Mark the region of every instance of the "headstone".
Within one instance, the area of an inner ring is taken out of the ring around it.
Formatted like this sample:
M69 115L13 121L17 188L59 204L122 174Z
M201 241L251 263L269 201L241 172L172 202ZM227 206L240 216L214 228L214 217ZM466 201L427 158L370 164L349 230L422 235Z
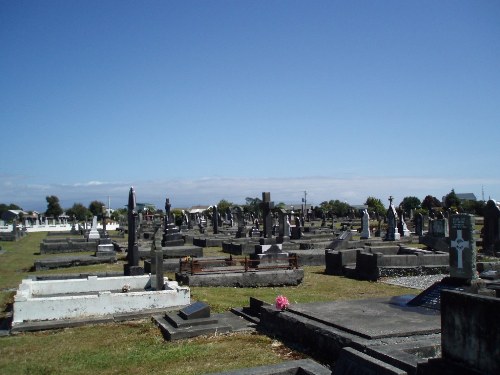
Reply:
M218 216L218 210L217 205L214 205L213 207L212 218L213 234L218 234L219 221Z
M262 193L263 215L264 238L271 238L272 236L272 225L273 227L272 211L270 211L274 208L274 204L270 199L270 192L264 192Z
M137 237L137 226L138 216L136 210L136 203L135 192L132 186L129 191L128 208L128 238L127 259L127 263L124 267L124 272L126 276L133 276L145 274L143 268L139 266L139 255Z
M476 267L476 248L474 236L473 236L475 221L473 216L468 214L457 214L450 217L450 276L453 278L468 280L473 280L478 278Z
M203 302L199 301L194 303L193 303L184 308L179 311L179 316L185 320L189 320L203 318L210 318L210 309L209 305Z
M446 238L449 237L448 223L448 219L444 218L435 219L429 221L430 228L429 230L430 234L434 237L442 237Z
M92 240L101 238L100 237L100 235L97 229L97 216L95 216L93 217L92 226L88 236L88 239L92 239Z
M415 219L415 232L417 236L422 236L423 234L423 216L421 213L417 213L415 216L414 221Z
M165 205L165 209L164 230L161 244L163 247L172 246L181 246L185 244L182 238L182 233L181 235L180 230L175 224L171 212L171 206L169 198L166 198Z
M362 229L360 237L362 239L369 239L371 236L369 225L369 222L370 218L367 210L365 209L363 213L362 224Z
M486 205L484 209L484 215L483 238L483 252L487 254L494 255L498 251L500 251L500 208L499 203L493 200L489 200Z
M392 202L394 197L390 196L389 198L390 204L387 213L387 223L388 225L386 234L385 239L387 241L395 241L400 239L400 235L398 231L397 226L398 216L395 208Z
M410 235L410 232L407 227L406 223L404 219L404 213L402 212L400 216L400 218L398 226L398 230L400 234L400 236L407 237L411 236Z

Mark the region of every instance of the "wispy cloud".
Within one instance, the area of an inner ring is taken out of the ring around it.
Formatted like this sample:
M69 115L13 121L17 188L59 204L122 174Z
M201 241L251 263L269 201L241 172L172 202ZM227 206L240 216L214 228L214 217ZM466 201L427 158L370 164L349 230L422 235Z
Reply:
M246 197L260 197L263 191L271 191L271 199L276 202L299 203L306 190L308 203L319 204L324 200L337 199L353 204L363 203L369 195L381 199L385 205L390 194L398 204L405 196L415 196L422 199L429 194L440 198L454 188L456 192L473 192L480 199L483 184L486 198L500 198L500 179L455 178L397 177L373 176L375 177L353 177L345 178L323 177L273 178L244 178L206 177L195 179L181 179L114 182L92 181L67 184L45 184L25 181L21 178L4 179L1 183L0 203L15 203L26 209L43 210L46 206L46 195L55 195L59 197L62 206L66 208L77 202L87 205L93 200L99 200L105 202L110 199L113 207L123 207L126 203L130 186L134 187L138 202L149 202L162 208L166 197L169 197L174 207L184 207L200 204L212 204L224 199L236 203L244 203Z

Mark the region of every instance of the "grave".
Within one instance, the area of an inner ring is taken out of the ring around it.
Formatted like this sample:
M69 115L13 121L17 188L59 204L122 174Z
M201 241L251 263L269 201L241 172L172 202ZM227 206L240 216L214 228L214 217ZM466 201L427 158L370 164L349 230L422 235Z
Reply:
M100 237L100 235L97 229L97 216L95 216L93 217L92 226L89 233L88 234L88 239L91 240L98 240Z
M252 329L253 325L242 318L230 312L219 314L211 314L209 305L203 302L198 301L187 306L177 312L173 312L162 315L155 315L151 318L160 329L165 340L169 341L196 337L202 335L223 334L223 333L247 331Z
M361 239L369 239L371 236L370 228L369 226L369 222L370 218L367 210L365 209L363 212L362 224L362 228L360 236Z
M169 198L166 198L165 207L164 229L163 238L161 244L162 247L176 246L180 246L184 245L184 241L180 232L180 230L173 221L171 211L171 206Z
M168 280L162 290L151 290L151 275L136 276L102 277L90 276L86 278L55 280L36 280L26 279L22 281L15 296L12 326L13 331L20 331L31 328L34 323L39 329L47 329L51 328L53 321L66 321L69 325L72 320L86 320L90 322L96 318L112 318L121 315L140 313L148 310L169 309L189 304L190 300L190 290L186 287L181 287L175 282Z
M452 215L450 221L450 277L462 280L466 283L470 283L471 280L476 280L478 277L476 265L477 254L476 249L476 244L473 236L475 223L473 215L463 214L456 215Z
M128 204L128 236L127 259L127 264L124 265L124 274L127 276L133 276L140 275L144 274L144 270L139 264L138 233L137 235L138 230L137 226L138 220L138 215L136 209L136 201L135 192L132 186L129 191Z
M493 200L489 200L486 205L484 209L484 223L483 230L482 241L483 253L491 255L495 255L500 252L500 208L499 203Z
M394 197L390 196L389 199L390 204L386 214L387 218L387 231L384 240L389 241L396 241L400 239L400 235L397 228L398 216L395 208L392 202Z

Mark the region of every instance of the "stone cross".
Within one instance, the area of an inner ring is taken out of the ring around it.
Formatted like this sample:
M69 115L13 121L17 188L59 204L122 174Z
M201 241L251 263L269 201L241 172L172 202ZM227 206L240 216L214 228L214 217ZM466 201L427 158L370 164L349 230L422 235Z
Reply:
M458 229L457 230L456 238L455 240L451 240L451 246L455 248L457 252L457 268L462 269L463 267L463 252L464 250L469 248L470 246L469 241L465 241L462 237L462 230Z
M450 275L452 278L464 280L470 280L477 279L476 260L476 249L474 237L474 225L475 223L473 215L463 214L451 215L449 224L450 240Z
M272 214L271 210L274 208L274 204L270 199L270 192L264 192L262 193L263 215L264 238L271 238L272 236L272 231L273 221Z

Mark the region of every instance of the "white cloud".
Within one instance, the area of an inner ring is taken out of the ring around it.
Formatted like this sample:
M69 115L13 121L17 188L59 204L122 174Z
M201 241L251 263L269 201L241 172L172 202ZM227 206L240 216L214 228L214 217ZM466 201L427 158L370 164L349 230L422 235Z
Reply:
M271 199L276 202L300 203L306 190L308 203L316 205L325 200L338 199L353 204L362 204L369 195L381 199L386 206L389 195L393 195L397 204L406 196L415 196L422 200L428 194L435 196L439 199L454 188L456 192L471 192L481 199L481 186L484 185L485 197L500 199L500 179L458 178L454 179L417 177L391 177L376 176L372 177L351 177L345 178L323 177L273 178L247 178L205 177L197 179L182 179L114 182L92 181L69 184L44 184L33 182L23 184L23 179L12 178L1 182L0 203L15 203L26 209L42 210L46 208L46 195L55 195L59 197L62 206L68 209L75 201L86 205L93 200L107 201L110 196L112 207L123 207L127 202L130 186L134 186L138 202L154 203L159 208L163 207L165 198L169 197L174 207L186 207L199 204L212 204L224 199L239 204L244 203L246 197L260 197L263 191L271 191Z

